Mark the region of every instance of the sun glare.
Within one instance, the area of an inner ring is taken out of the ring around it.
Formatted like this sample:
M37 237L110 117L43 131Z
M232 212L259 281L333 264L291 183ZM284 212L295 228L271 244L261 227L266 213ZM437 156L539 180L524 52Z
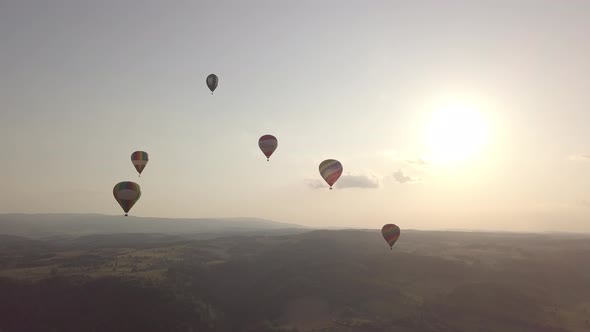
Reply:
M430 159L436 162L443 163L453 163L461 161L466 161L474 158L480 153L488 139L488 124L481 111L478 107L457 103L442 106L435 109L427 126L426 133L427 146L429 151Z

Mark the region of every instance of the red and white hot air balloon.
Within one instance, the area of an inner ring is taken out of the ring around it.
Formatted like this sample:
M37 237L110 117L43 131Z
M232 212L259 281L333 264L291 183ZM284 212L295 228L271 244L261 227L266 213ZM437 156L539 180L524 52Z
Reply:
M332 159L328 159L320 163L319 167L319 171L323 179L327 182L331 189L334 184L340 177L343 171L343 167L341 163L337 160Z

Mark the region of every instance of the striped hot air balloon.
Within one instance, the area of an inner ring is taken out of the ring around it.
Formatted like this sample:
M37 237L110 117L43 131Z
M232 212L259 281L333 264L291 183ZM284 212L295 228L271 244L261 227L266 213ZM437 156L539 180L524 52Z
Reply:
M131 158L132 163L136 169L140 176L147 163L148 163L148 156L147 152L141 151L136 151L132 153Z
M264 135L259 139L258 143L259 147L263 153L267 158L267 162L268 161L270 157L276 149L278 145L278 142L275 136L271 135Z
M327 182L331 190L333 185L338 179L341 175L343 171L342 165L339 161L332 159L328 159L320 163L319 167L319 171L324 180Z
M136 183L128 181L124 181L126 182L121 182L115 185L113 189L113 194L115 198L124 211L126 217L130 210L139 199L141 196L141 191L140 186Z
M400 229L397 225L393 224L387 224L382 227L382 234L385 240L389 245L391 251L393 246L400 236L401 232L400 233Z
M218 77L214 74L210 74L206 79L206 83L211 92L212 95L213 93L216 88L218 84Z

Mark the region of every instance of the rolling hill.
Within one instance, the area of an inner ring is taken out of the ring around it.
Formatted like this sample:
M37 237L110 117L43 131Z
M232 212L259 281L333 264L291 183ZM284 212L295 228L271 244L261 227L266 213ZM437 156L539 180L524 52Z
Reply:
M189 219L151 218L115 216L94 214L1 214L0 219L0 234L37 238L43 238L55 236L79 236L99 234L118 234L122 233L183 235L198 234L223 234L230 235L235 234L269 232L278 233L291 231L295 232L304 230L304 226L254 218L229 218L211 219L207 218Z

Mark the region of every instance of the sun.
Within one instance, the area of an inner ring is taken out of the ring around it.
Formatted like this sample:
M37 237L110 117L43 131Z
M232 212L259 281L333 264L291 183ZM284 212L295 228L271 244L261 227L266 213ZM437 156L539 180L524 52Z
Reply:
M431 117L426 129L426 142L429 158L434 161L440 163L450 163L463 162L474 159L481 153L488 140L489 132L489 125L481 109L473 105L461 103L449 103L444 105L436 107L432 113Z

